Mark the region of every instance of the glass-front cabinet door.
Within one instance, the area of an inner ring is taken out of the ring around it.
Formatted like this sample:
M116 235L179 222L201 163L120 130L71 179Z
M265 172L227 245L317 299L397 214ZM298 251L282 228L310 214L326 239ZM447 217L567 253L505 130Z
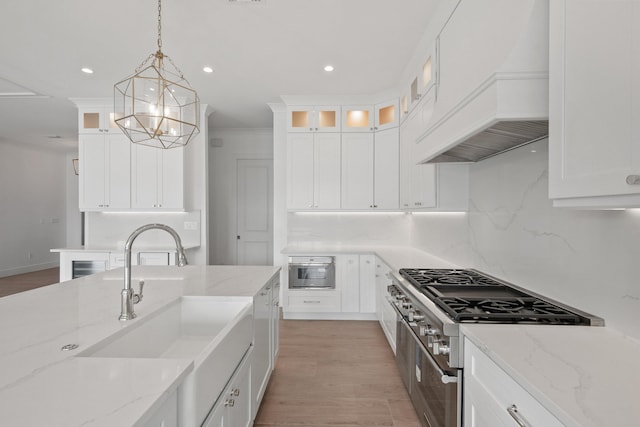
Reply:
M288 109L287 126L289 132L339 132L341 128L340 119L340 106L295 106Z
M391 128L399 126L399 104L397 100L392 100L394 101L390 101L378 104L375 107L375 125L374 129L377 131Z
M94 133L104 133L117 131L119 129L114 120L115 115L114 114L111 107L97 106L99 107L85 107L79 108L79 133L87 134Z
M342 109L342 132L373 132L375 123L375 114L373 106L344 106Z

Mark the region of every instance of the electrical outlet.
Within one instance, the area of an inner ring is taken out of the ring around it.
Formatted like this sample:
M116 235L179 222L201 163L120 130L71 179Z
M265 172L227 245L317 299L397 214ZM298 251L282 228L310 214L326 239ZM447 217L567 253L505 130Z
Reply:
M197 230L198 228L198 222L194 221L185 221L184 224L184 230Z

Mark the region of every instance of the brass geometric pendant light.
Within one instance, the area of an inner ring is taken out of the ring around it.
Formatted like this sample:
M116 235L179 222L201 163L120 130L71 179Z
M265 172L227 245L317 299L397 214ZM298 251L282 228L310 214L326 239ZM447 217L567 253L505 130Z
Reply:
M199 132L200 105L198 95L169 57L162 52L161 27L161 0L158 0L158 50L147 57L131 76L114 85L114 102L115 122L132 142L159 148L172 148L186 146Z

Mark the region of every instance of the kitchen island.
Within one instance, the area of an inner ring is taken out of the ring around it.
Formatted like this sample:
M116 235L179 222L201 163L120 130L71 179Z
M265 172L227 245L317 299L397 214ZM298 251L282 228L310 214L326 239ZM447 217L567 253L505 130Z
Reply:
M119 321L120 305L120 292L123 286L123 269L114 270L13 295L0 299L0 339L2 343L0 354L0 425L23 426L122 426L145 425L176 391L194 368L194 360L173 358L113 358L75 357L81 352L110 336L144 321L146 317L184 296L246 297L248 302L268 284L278 280L279 267L231 266L138 267L132 268L132 284L145 280L144 299L135 307L138 318L125 322ZM69 344L78 347L69 351L61 350Z

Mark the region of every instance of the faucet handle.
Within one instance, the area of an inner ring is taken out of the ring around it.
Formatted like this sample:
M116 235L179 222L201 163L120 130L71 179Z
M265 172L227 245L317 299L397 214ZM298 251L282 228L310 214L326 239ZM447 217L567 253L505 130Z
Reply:
M133 303L135 304L139 303L142 299L143 298L143 294L144 280L140 280L139 283L139 293L133 295Z

